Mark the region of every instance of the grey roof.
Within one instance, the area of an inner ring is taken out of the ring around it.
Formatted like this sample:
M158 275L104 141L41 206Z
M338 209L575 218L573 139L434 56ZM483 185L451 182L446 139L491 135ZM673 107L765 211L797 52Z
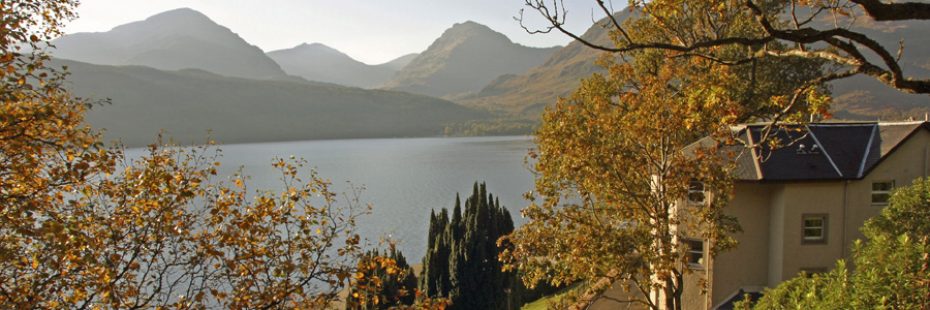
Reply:
M747 292L740 288L739 291L731 297L719 305L714 309L719 310L727 310L736 309L736 303L745 299L748 297L749 299L749 305L751 306L755 305L758 301L764 294L760 292Z
M743 149L743 155L736 158L735 179L745 181L803 181L860 179L866 175L885 158L918 130L930 130L930 122L901 122L893 123L871 122L859 123L835 123L785 124L769 128L765 123L740 126L736 132L745 145L730 147L730 153L734 147ZM693 148L711 143L710 138L704 138L688 147Z

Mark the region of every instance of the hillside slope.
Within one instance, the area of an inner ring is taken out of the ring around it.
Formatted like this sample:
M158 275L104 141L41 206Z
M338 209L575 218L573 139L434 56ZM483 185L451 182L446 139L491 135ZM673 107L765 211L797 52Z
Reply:
M856 76L832 83L835 98L834 111L836 118L876 120L883 119L923 118L925 113L930 112L930 95L907 94L891 88L870 77ZM863 20L852 29L868 35L894 51L903 38L904 48L900 62L905 75L922 78L930 78L930 28L926 22L919 21L899 22L892 23L867 21Z
M338 50L319 43L302 44L293 48L273 51L266 54L280 65L287 73L310 80L364 88L372 88L382 85L411 60L414 56L406 55L387 63L379 65L369 65L356 60Z
M446 30L443 34L384 85L384 89L397 90L439 97L453 98L477 91L497 77L504 74L513 74L523 72L532 67L543 63L557 48L536 48L523 46L514 43L504 35L478 23L469 21L457 24Z
M210 132L219 143L233 143L315 139L439 136L447 124L485 118L487 114L466 108L444 100L398 92L362 89L319 83L260 80L225 77L199 70L165 71L139 66L120 67L96 65L57 59L54 66L66 65L71 73L68 86L78 96L101 99L110 98L113 104L96 106L87 114L87 121L96 128L106 130L106 139L120 139L128 146L138 146L151 143L162 128L179 143L203 143Z
M151 16L145 20L118 26L107 32L69 34L53 41L56 48L50 52L54 57L96 64L111 65L139 65L168 70L175 70L191 68L205 70L221 75L259 79L278 78L285 76L284 71L259 48L250 44L227 28L217 24L201 13L190 9L177 9Z
M543 64L520 74L503 75L494 80L477 93L463 98L457 98L456 102L469 106L499 113L531 118L538 118L543 108L556 102L557 98L569 95L579 84L580 80L604 69L594 64L600 53L575 41L556 52ZM856 76L831 83L835 99L834 110L835 118L848 119L897 119L907 117L922 117L925 112L930 111L930 96L906 94L886 86L868 77ZM930 28L918 21L900 23L862 22L853 28L874 38L886 46L895 47L900 39L905 38L905 48L901 62L906 74L922 77L930 77ZM583 35L585 39L603 44L609 44L608 34L603 27L595 25ZM621 20L626 19L630 12L625 10L618 13Z
M464 105L495 112L534 118L538 117L544 107L555 103L558 97L568 95L580 85L580 80L589 76L595 72L600 72L604 70L595 64L596 58L602 53L574 41L553 53L544 63L519 74L509 74L500 76L483 87L479 92L455 101ZM608 32L604 27L592 26L581 36L586 40L603 44L609 44ZM622 20L626 18L627 14L623 13L618 17Z

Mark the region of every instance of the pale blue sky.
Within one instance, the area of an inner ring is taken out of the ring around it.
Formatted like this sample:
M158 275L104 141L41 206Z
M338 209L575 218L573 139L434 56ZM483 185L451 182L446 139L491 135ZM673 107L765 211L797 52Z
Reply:
M524 0L278 0L82 0L78 10L80 17L65 28L67 33L106 31L118 25L144 19L149 16L175 8L188 7L202 12L218 23L229 28L251 43L267 51L292 47L305 42L318 42L334 47L361 61L372 64L385 62L404 54L422 51L446 29L455 23L470 20L484 24L506 35L518 43L531 46L566 45L571 39L557 33L530 35L524 32L513 18L523 6ZM594 0L565 0L569 10L569 27L580 33L591 26L592 12L597 19L604 16L598 11L593 11ZM535 12L527 11L527 17L540 21ZM613 0L619 6L625 5L626 0Z

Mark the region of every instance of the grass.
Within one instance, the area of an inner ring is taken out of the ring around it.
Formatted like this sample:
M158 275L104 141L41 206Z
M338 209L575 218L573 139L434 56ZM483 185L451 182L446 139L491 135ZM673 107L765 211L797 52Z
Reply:
M521 308L521 310L544 310L548 309L548 305L550 301L554 302L559 300L566 294L577 287L577 285L572 285L557 292L550 295L545 296L530 303L525 304Z

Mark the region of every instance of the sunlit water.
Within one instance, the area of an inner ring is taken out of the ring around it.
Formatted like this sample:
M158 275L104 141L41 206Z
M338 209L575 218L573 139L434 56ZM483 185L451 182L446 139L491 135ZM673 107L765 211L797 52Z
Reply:
M376 244L383 236L399 241L398 246L409 259L418 262L425 252L430 209L452 208L456 194L470 195L474 181L486 182L489 192L499 197L501 203L510 210L517 225L523 222L518 211L527 204L522 195L532 188L533 178L524 161L528 150L533 146L530 138L522 136L503 137L372 139L310 141L222 145L221 175L229 175L241 166L245 175L252 177L248 182L250 190L281 188L280 173L270 165L273 158L294 156L307 159L311 167L316 167L321 177L331 180L337 193L348 190L347 181L365 188L360 197L361 203L373 205L372 213L363 217L358 224L363 237ZM130 157L142 154L143 149L131 149L127 153Z

